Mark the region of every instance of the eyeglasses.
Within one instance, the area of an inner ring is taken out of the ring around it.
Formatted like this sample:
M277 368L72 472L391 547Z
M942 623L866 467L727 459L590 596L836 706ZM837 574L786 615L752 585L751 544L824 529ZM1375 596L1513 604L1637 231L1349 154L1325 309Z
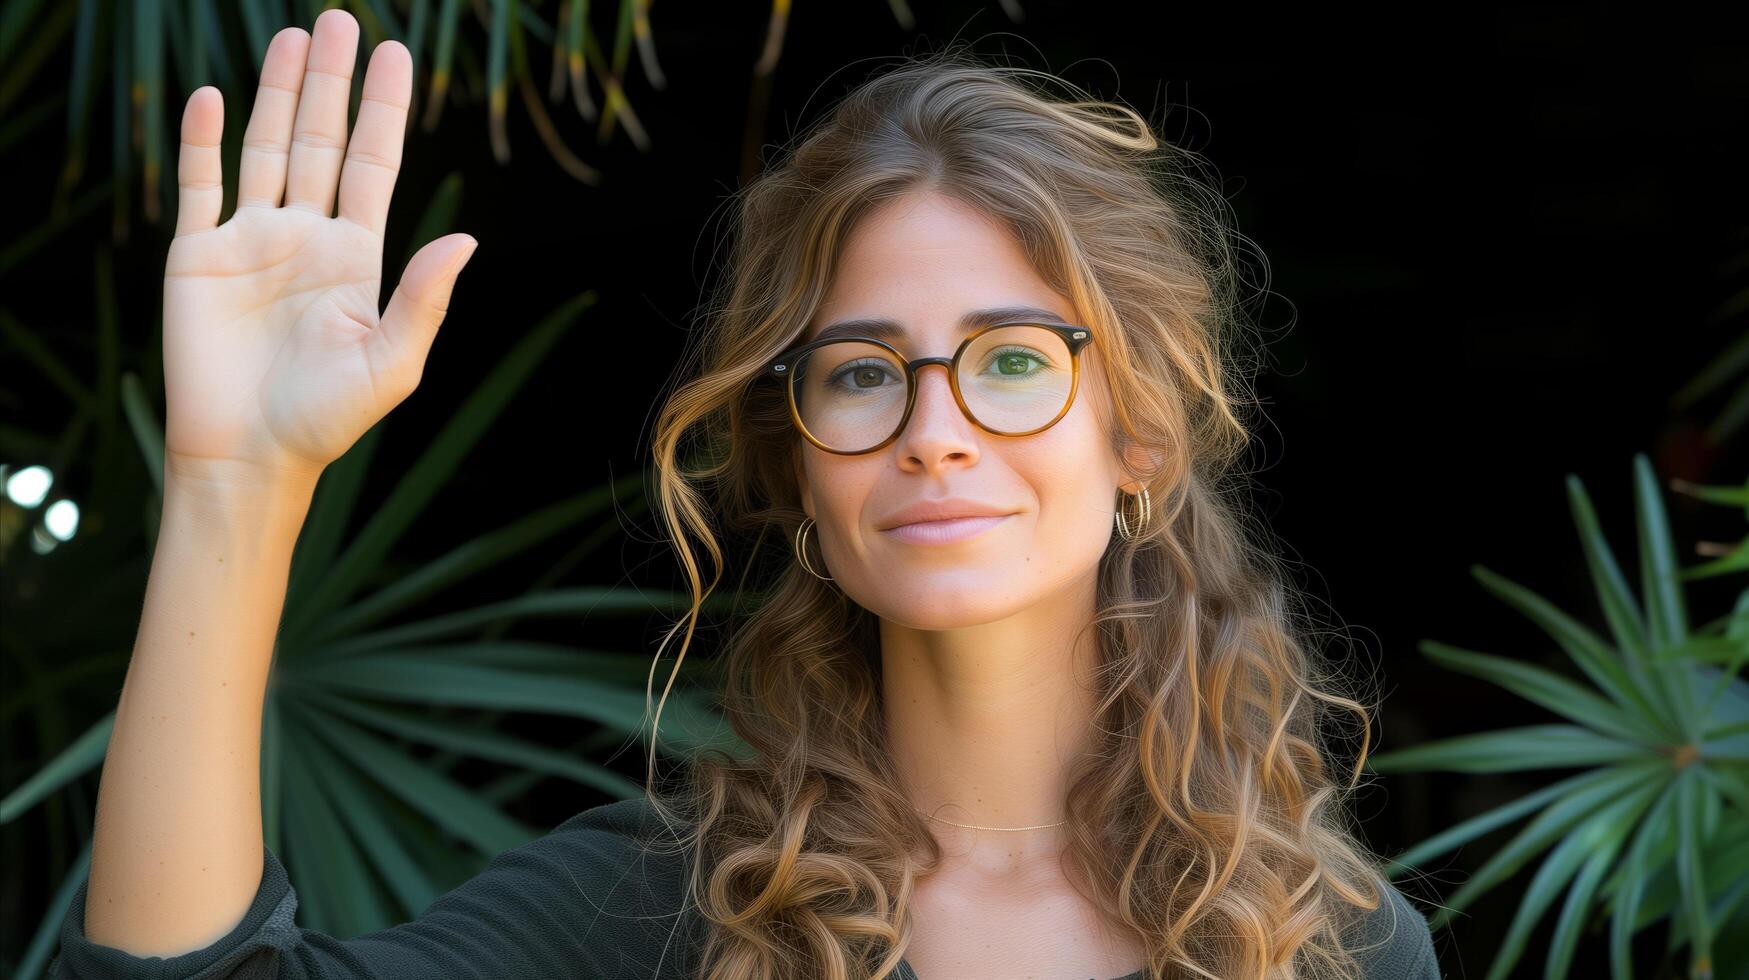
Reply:
M982 429L995 435L1022 436L1048 429L1067 413L1078 387L1080 353L1091 340L1091 330L1086 326L1012 322L987 325L966 337L952 357L930 357L908 360L894 345L868 337L834 338L810 342L786 351L766 364L767 375L784 380L792 419L805 438L822 450L843 455L860 455L880 450L895 440L909 420L915 401L918 371L935 363L947 368L951 389L963 414Z

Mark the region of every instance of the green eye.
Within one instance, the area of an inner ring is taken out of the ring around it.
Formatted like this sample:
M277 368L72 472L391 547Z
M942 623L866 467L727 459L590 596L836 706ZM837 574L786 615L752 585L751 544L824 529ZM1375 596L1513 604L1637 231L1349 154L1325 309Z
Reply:
M1039 352L1028 348L1020 347L1007 347L991 353L991 361L998 366L997 374L1007 377L1022 377L1033 372L1027 364L1032 361L1042 367L1050 367L1049 359Z

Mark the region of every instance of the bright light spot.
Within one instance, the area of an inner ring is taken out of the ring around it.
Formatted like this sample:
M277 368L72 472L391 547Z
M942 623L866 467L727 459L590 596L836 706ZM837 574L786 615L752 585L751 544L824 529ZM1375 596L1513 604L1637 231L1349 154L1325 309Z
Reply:
M44 499L53 483L52 476L47 468L39 465L35 465L21 469L11 475L5 482L5 494L18 506L27 508L34 507Z
M61 499L50 505L44 513L43 522L49 533L63 542L71 540L79 524L79 507L70 499Z

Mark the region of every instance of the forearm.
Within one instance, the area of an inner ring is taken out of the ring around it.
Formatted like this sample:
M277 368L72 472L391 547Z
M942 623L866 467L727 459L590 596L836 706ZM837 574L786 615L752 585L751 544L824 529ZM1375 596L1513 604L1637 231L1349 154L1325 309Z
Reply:
M252 482L209 468L167 473L164 506L135 646L118 705L100 783L85 917L90 939L139 955L170 956L208 945L237 925L258 888L263 865L259 765L261 722L268 670L285 596L291 554L314 487L314 477Z

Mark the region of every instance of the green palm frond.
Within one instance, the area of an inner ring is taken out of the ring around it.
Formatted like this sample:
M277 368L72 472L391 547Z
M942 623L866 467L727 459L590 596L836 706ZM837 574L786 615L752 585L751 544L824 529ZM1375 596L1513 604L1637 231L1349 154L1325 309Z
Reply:
M1609 915L1612 980L1632 980L1632 937L1642 929L1669 919L1671 950L1687 947L1690 978L1714 977L1716 965L1749 966L1740 936L1749 935L1749 685L1736 675L1749 657L1749 588L1740 593L1732 613L1697 628L1690 626L1683 583L1724 573L1705 566L1679 567L1655 473L1643 453L1633 459L1639 568L1638 597L1605 537L1582 482L1568 476L1569 505L1609 637L1600 635L1534 592L1478 565L1471 570L1485 589L1517 609L1549 635L1591 684L1515 659L1424 640L1420 651L1443 666L1487 680L1563 717L1567 722L1466 735L1375 755L1368 762L1378 772L1441 770L1477 773L1582 767L1585 771L1450 828L1398 855L1387 870L1393 877L1528 815L1532 819L1450 896L1429 922L1438 928L1535 860L1542 857L1487 973L1487 980L1507 977L1522 957L1532 932L1550 908L1560 905L1543 970L1545 978L1567 977L1578 941L1595 916ZM1744 503L1734 488L1703 488L1721 503Z
M1696 552L1713 559L1684 569L1683 577L1686 581L1749 572L1749 532L1742 539L1733 545L1703 541L1696 546ZM1743 510L1745 518L1749 520L1749 478L1740 486L1712 486L1698 485L1679 479L1672 479L1671 489L1704 502L1723 505Z

